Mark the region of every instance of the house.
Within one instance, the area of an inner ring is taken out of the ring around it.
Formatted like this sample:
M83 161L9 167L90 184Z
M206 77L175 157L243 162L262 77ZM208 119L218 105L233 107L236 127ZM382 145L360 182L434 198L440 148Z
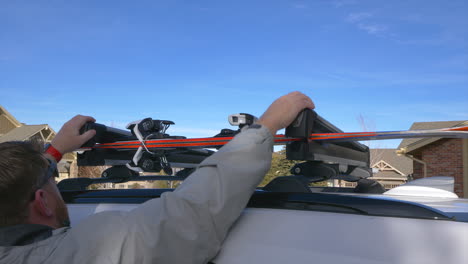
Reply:
M18 121L12 114L7 111L4 107L0 106L0 143L8 141L14 141L37 140L47 143L49 143L57 133L53 129L46 124L34 125L27 125ZM75 164L76 164L76 154L72 153L67 153L58 164L59 176L56 180L59 181L66 178L72 177L76 177L77 172Z
M411 178L413 171L413 167L412 160L405 156L397 155L396 149L370 149L371 165L372 170L373 168L373 176L369 178L377 181L384 186L385 189L390 189L398 186L407 182L409 178Z
M22 141L27 140L40 140L44 142L50 142L53 137L55 133L49 126L45 124L41 125L28 125L21 123L12 115L4 108L0 105L0 142L4 142L9 141L18 140Z
M376 149L370 149L370 166L373 172L371 177L368 179L376 180L387 190L398 186L407 182L412 177L413 169L412 160L407 157L398 155L396 154L397 149L385 149L380 148ZM333 186L348 187L354 187L358 184L355 182L346 182L334 179Z
M398 153L412 159L413 161L413 179L435 176L449 176L454 177L455 183L454 191L460 197L468 197L468 139L454 139L440 138L420 138L418 139L406 139L401 142L398 148ZM468 121L463 121L422 122L414 122L409 130L432 129L464 126L468 125Z

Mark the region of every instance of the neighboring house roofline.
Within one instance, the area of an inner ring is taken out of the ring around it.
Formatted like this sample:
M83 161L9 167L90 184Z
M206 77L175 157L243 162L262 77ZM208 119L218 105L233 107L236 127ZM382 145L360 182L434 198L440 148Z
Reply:
M401 153L409 153L442 139L443 138L423 138L415 140L409 142L409 144L405 144L404 145L405 141L404 139L398 148L398 152ZM426 129L430 129L430 127L433 123L435 126L432 128L441 128L436 125L438 124L443 122L417 122L413 123L412 127L418 124L422 124L429 128ZM468 126L468 121L448 121L443 123L447 123L452 122L453 125L449 126L452 127Z
M404 180L406 181L407 180L407 176L396 177L392 177L384 176L385 177L379 176L371 176L373 177L369 177L368 179L384 181L389 181L394 180L392 181Z
M389 171L394 171L403 176L406 176L405 173L402 172L384 160L380 160L371 166L372 168L386 166L384 167L388 167Z
M411 160L406 157L400 156L396 154L396 149L376 148L374 149L370 149L371 167L379 169L380 172L393 171L397 174L406 176L413 173L413 164Z
M19 127L23 124L18 121L12 114L7 111L4 107L0 105L0 115L4 115L14 126Z
M43 143L49 142L53 139L56 134L56 132L47 124L31 125L27 125L18 121L13 115L0 105L0 116L5 117L10 124L15 127L5 133L0 134L0 142L13 141L24 141L29 139L40 132L41 137L45 142ZM63 160L70 162L76 160L76 153L71 152L63 155Z
M41 132L44 130L49 130L50 132L48 136L48 137L44 139L47 141L52 139L52 136L56 134L54 130L46 124L41 124L43 125L24 125L16 128L1 136L0 138L0 142L12 141L15 140L23 141L28 139L36 134Z

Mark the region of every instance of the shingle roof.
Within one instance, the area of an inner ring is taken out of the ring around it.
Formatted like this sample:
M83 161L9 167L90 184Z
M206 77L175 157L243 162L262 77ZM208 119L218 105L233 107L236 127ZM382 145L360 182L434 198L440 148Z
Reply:
M407 180L407 176L404 176L392 171L380 171L377 173L373 174L372 178L377 179L384 179L391 180L389 179L400 180Z
M29 138L43 129L47 129L49 125L23 125L12 130L0 137L0 142L13 141L21 141L25 140Z
M400 156L396 154L396 149L370 149L370 158L372 163L371 166L378 162L382 160L399 171L406 175L413 173L413 161L405 156Z
M464 120L460 121L448 121L426 122L416 122L411 125L410 130L416 130L433 129L446 128L451 127L455 127L463 125L463 124L463 123L467 122ZM423 138L408 138L410 139L405 139L399 144L398 149L406 147L422 139Z

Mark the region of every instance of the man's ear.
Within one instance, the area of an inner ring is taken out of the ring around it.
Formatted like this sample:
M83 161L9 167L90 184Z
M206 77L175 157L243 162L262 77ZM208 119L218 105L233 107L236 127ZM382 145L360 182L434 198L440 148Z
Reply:
M33 210L34 210L40 215L47 217L51 217L53 215L53 211L50 207L50 204L48 203L50 198L48 193L41 189L40 189L35 192L35 198L33 202L32 200Z

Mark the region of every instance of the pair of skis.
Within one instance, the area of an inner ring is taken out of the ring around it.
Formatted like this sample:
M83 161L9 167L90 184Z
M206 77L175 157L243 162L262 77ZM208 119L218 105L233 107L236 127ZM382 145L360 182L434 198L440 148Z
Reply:
M125 165L127 169L136 172L157 172L163 169L168 175L172 174L171 164L177 163L179 168L191 168L213 152L205 149L210 148L219 148L231 141L240 130L236 130L224 129L216 136L203 138L188 138L166 134L167 129L175 122L167 120L157 120L149 118L130 123L127 127L128 130L122 130L95 123L87 123L82 129L81 133L91 129L97 130L94 138L84 144L79 155L79 165L87 166L100 165L111 165L120 166ZM310 110L300 113L294 122L286 130L286 134L292 136L278 135L274 137L274 145L284 145L289 143L310 141L326 143L391 139L435 137L440 138L468 138L468 126L437 129L382 132L364 132L344 133ZM339 156L341 163L349 160L348 164L365 163L365 156L361 155L362 149L347 145L343 148L351 150L346 151L341 147L332 148L333 144L321 151L330 152L329 156ZM229 124L237 125L240 129L246 125L255 124L256 118L248 114L241 113L229 116ZM310 160L309 153L305 155L298 149L291 152L303 154L290 157L295 160ZM328 133L308 133L315 130ZM323 146L315 145L314 150L319 149Z
M308 140L315 141L334 142L357 141L379 140L392 139L417 138L433 137L440 138L468 138L468 126L423 130L393 131L385 132L363 132L341 133L313 133L309 135ZM128 150L137 149L143 145L149 149L163 149L186 148L211 148L220 147L228 143L233 137L229 136L227 137L211 137L203 138L173 139L172 138L140 140L130 140L96 144L91 147L82 148L82 150L99 149L109 149ZM275 145L284 145L292 142L305 140L302 138L290 138L283 135L276 135L274 139Z

